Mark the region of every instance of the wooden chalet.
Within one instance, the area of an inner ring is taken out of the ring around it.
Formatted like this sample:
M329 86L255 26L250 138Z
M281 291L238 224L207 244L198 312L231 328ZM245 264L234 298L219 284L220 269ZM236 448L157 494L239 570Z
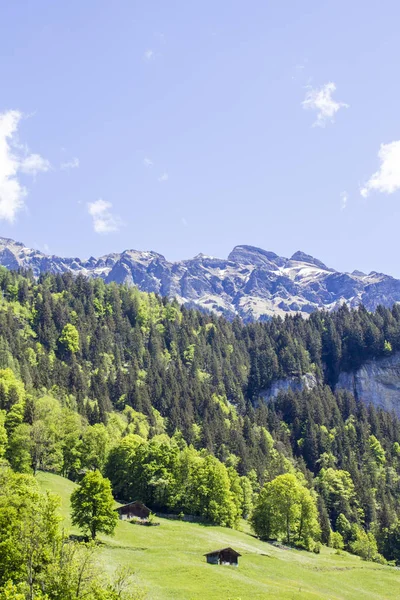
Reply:
M210 552L204 555L206 557L207 563L214 564L227 565L238 566L238 559L241 555L236 551L230 547Z
M151 512L149 508L139 501L134 501L122 506L115 509L118 512L120 520L130 520L136 518L142 520L147 520Z

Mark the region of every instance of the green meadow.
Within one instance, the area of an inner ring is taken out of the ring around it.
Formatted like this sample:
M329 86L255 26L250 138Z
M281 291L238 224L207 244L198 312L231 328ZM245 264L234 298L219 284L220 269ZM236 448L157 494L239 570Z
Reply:
M139 583L146 589L149 600L259 600L267 598L295 600L299 599L360 600L398 599L400 595L400 571L394 568L365 562L347 553L337 555L334 550L323 547L320 555L297 550L277 548L271 544L259 541L248 532L245 522L241 531L156 518L162 524L157 527L145 527L125 522L119 522L114 537L101 536L99 558L104 569L111 572L121 565L134 566ZM69 511L69 497L75 486L72 482L59 476L47 473L39 473L37 477L43 490L49 490L59 495L62 501L61 510L65 530L71 533L80 533L70 524ZM238 568L226 566L210 565L205 562L204 553L230 545L242 554Z

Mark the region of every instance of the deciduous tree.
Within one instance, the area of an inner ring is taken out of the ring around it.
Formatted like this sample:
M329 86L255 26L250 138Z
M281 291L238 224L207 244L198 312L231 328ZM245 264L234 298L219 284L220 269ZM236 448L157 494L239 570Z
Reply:
M96 537L97 533L101 532L111 536L115 529L118 519L118 515L114 508L114 502L111 490L110 480L104 478L99 471L94 471L86 473L76 490L71 495L72 523L78 526L85 532L90 534L93 541Z
M257 500L251 518L251 524L256 534L265 539L276 538L282 538L288 543L296 542L309 547L310 541L318 538L320 530L318 525L316 499L312 494L299 480L294 474L285 474L277 477L263 487Z

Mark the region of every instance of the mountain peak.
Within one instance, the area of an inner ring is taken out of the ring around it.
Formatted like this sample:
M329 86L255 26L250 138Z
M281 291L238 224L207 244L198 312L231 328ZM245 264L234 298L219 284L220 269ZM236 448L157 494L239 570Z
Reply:
M0 245L9 246L13 245L16 246L20 247L24 247L26 246L22 243L14 240L13 239L0 236Z
M230 261L248 265L278 267L283 266L287 260L279 256L273 252L264 250L260 248L249 245L239 245L234 247L231 253L229 254L228 259Z
M312 256L305 253L301 251L298 251L294 253L290 259L291 261L295 261L307 263L318 267L324 270L333 270L329 268L323 263L323 262L317 259Z

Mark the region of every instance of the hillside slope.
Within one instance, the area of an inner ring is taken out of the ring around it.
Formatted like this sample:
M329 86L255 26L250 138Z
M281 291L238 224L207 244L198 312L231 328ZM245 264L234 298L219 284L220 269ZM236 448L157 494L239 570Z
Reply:
M222 314L230 318L238 315L245 320L262 320L278 314L282 315L300 312L306 315L319 308L335 309L344 302L353 307L362 303L371 311L379 305L390 306L400 301L400 281L384 274L373 272L367 275L359 271L351 273L340 273L328 267L320 261L302 252L297 252L289 259L255 247L243 245L236 246L226 260L200 254L192 259L172 263L156 252L129 250L120 253L113 253L97 258L82 259L50 256L7 238L0 238L0 264L10 269L31 269L36 276L45 272L62 273L67 271L112 282L134 284L141 290L175 298L181 303Z
M398 598L400 572L392 567L385 567L363 561L346 553L339 556L332 550L324 547L320 556L297 550L281 549L260 541L246 533L218 527L158 519L161 523L160 527L141 527L120 521L114 538L101 537L101 558L105 569L112 571L119 565L135 566L139 582L147 588L149 600L260 600L269 597L276 599L387 600ZM75 485L67 479L47 473L38 473L38 479L42 488L60 494L62 501L62 510L66 529L71 531L69 517L69 497ZM203 556L205 552L230 545L242 554L238 568L208 565Z

